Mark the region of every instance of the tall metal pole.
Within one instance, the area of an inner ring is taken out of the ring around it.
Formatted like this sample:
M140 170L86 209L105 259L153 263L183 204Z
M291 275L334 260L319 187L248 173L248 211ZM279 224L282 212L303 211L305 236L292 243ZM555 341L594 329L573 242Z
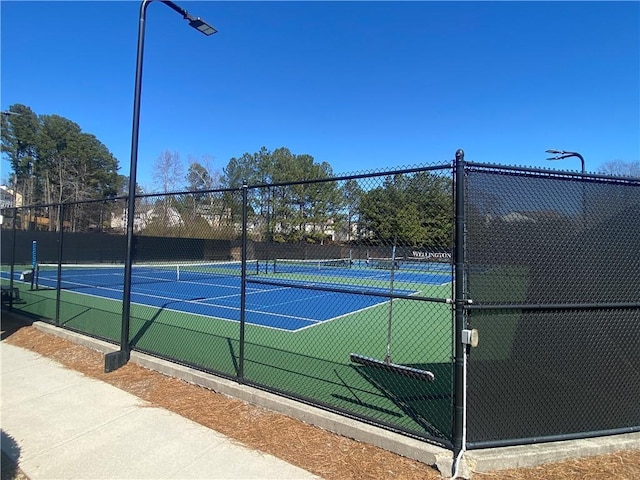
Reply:
M146 13L147 7L154 0L142 0L140 7L135 81L130 170L129 178L127 210L127 225L126 229L127 239L127 247L125 263L123 293L123 303L121 333L120 350L109 354L105 355L105 372L111 372L128 362L130 355L129 332L130 325L131 279L132 263L135 249L133 232L134 228L135 210L136 177L137 167L139 128L140 106L144 44ZM168 6L188 20L191 26L207 36L216 33L215 29L198 17L194 17L181 7L169 0L161 0L161 2Z
M583 156L578 153L574 153L574 156L578 157L580 159L581 163L581 173L584 175L586 173L585 168L585 161L583 157Z
M9 307L12 308L13 307L14 291L14 280L15 268L16 246L16 228L18 212L18 208L14 208L13 211L12 242L11 259L9 289L10 287L9 296Z
M58 226L59 230L58 235L58 259L57 272L56 295L56 302L55 325L60 327L60 313L62 281L63 244L64 238L64 204L58 204Z
M128 190L126 239L126 256L124 270L123 301L120 347L120 351L105 355L105 372L110 372L120 367L128 362L130 355L129 332L131 277L134 248L134 240L133 236L134 226L137 161L138 153L139 124L143 58L146 14L146 9L152 0L143 0L140 7L137 47L137 55L135 79L133 115L130 168Z
M242 190L242 226L241 249L241 278L240 301L240 323L239 346L238 377L239 381L243 381L244 377L245 338L246 306L246 290L247 274L246 270L247 250L247 239L248 187L246 181L243 181Z
M455 306L455 341L454 392L453 405L454 409L453 432L454 459L461 452L464 446L465 427L464 423L465 395L466 388L465 367L467 346L462 342L463 332L467 328L465 311L466 297L466 282L464 269L465 261L465 172L464 151L460 149L456 151L455 172L455 259L455 290L454 294Z

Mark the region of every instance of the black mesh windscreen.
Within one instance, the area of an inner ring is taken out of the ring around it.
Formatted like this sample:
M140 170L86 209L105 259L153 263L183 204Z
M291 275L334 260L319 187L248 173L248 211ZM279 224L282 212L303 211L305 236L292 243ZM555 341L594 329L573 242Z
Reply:
M579 435L640 425L640 310L640 186L637 182L600 178L590 178L482 169L470 169L467 179L467 288L474 305L470 310L469 323L480 332L480 345L471 351L468 382L469 444L480 446L489 442L512 442L519 439Z

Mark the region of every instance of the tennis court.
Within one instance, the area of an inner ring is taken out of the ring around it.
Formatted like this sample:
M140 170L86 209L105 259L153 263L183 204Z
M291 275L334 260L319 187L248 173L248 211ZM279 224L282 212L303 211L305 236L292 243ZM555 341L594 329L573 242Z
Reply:
M246 282L244 312L245 322L253 325L293 332L308 328L387 303L391 293L395 296L410 296L420 293L412 283L439 285L451 282L451 274L442 266L428 267L417 264L403 270L398 264L392 267L381 260L373 260L362 265L355 265L342 259L304 261L280 260L266 262L248 261L245 266ZM133 265L131 299L134 304L158 308L168 311L192 314L237 322L241 320L242 262L212 262L162 265ZM60 285L63 290L83 295L121 301L123 296L124 267L120 265L100 264L90 265L61 265ZM55 289L58 282L58 265L38 265L36 276L37 289ZM14 282L21 275L16 272Z

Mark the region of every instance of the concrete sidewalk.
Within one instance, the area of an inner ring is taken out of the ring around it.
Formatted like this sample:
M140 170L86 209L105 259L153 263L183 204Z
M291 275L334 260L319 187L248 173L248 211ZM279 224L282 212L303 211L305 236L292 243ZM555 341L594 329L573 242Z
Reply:
M1 380L0 423L2 430L2 450L31 480L48 479L315 479L320 478L267 454L257 452L241 445L216 432L169 411L154 406L124 391L66 368L51 360L29 351L0 342Z

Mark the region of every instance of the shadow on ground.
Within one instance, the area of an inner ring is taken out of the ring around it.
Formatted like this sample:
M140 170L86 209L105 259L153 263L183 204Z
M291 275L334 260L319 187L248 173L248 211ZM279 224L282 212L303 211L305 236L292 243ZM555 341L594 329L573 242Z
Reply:
M1 333L0 340L4 340L11 335L20 329L24 327L32 324L32 321L27 317L23 315L18 316L17 314L6 308L2 308L1 313L2 320L1 321Z
M20 448L15 439L5 432L0 430L1 436L1 471L0 480L7 480L26 479L27 477L22 474L18 468L18 463L20 456Z

